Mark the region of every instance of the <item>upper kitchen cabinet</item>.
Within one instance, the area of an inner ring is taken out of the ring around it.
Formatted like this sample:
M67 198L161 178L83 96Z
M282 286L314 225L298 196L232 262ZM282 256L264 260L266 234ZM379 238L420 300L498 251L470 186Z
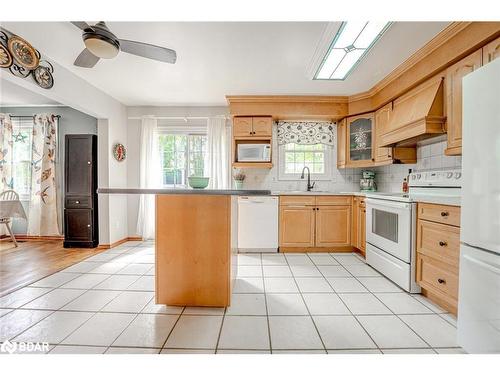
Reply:
M239 116L233 118L232 145L232 165L236 168L272 168L271 148L272 142L272 131L273 121L271 116Z
M373 133L374 117L373 113L365 114L346 118L347 159L345 163L349 166L354 167L364 167L371 166L373 161L373 155L374 135Z
M482 48L482 64L484 65L494 60L500 56L500 37L499 37Z
M380 147L392 146L397 148L404 147L415 146L417 142L424 139L445 133L445 126L443 84L443 78L440 76L436 76L425 82L393 101L393 108L388 122L380 136Z
M337 168L346 168L346 152L347 148L346 145L347 141L346 134L346 119L343 119L337 123Z
M272 117L234 117L233 122L233 137L272 137Z
M374 160L376 164L383 164L387 162L392 162L392 147L378 147L381 143L381 137L385 130L389 122L392 111L392 102L391 102L375 112L375 142L376 146L374 154Z
M483 51L479 50L463 59L451 66L446 71L446 99L447 121L447 147L445 151L446 155L462 155L462 80L464 76L478 69L481 65Z
M416 163L416 146L408 147L388 147L380 146L382 143L382 135L386 132L393 113L393 103L391 102L377 110L374 117L375 119L374 129L375 135L374 158L374 165L377 166L395 163L410 164Z

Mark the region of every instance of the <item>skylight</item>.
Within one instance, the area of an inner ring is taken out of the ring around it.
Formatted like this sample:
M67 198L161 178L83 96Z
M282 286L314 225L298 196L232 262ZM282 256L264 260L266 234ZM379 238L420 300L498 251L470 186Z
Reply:
M391 22L375 22L377 21L361 22L350 21L348 22L343 22L339 30L335 36L314 78L316 80L344 80L366 53L389 27Z

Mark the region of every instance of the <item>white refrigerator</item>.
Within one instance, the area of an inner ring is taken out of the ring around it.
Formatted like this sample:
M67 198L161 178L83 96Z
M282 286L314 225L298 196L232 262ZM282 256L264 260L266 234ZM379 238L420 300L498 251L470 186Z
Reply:
M500 58L463 77L463 104L462 173L461 242L459 280L458 332L458 344L470 353L500 353Z

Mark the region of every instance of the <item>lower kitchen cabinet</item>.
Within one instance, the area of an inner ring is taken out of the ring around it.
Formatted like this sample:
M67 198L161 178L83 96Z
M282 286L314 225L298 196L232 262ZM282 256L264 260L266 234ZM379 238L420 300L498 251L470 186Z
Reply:
M315 233L315 209L313 206L301 205L288 206L287 204L280 207L279 223L280 231L279 242L281 247L314 247Z
M358 241L358 248L364 257L366 253L366 208L364 200L360 203L358 210L359 225L358 230L359 243Z
M355 196L353 197L352 216L351 228L352 234L351 241L351 245L356 248L365 256L366 242L366 210L365 206L364 197Z
M316 230L315 247L326 247L349 246L351 241L350 240L351 206L323 206L319 207L316 207Z
M418 207L417 230L417 256L416 281L422 288L422 293L446 310L456 315L457 313L458 300L460 233L460 208L455 206L419 203Z
M351 223L352 209L350 196L284 196L280 198L279 243L280 251L294 251L293 248L303 251L312 251L351 250Z

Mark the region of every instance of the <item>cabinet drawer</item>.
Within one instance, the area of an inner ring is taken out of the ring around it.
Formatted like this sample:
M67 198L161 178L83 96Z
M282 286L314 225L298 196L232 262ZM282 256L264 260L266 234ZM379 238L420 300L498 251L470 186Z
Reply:
M448 225L440 224L422 220L418 220L418 226L417 231L418 235L417 240L417 251L422 254L432 257L438 260L446 262L458 268L459 261L460 241L460 228Z
M460 207L454 206L442 205L423 203L418 203L418 219L422 219L445 224L457 226L460 226Z
M252 123L253 125L253 135L258 136L267 136L271 137L272 135L272 117L253 117Z
M420 286L448 301L451 305L456 304L458 296L458 269L454 267L425 256L425 255L417 254L417 281Z
M80 197L66 197L65 200L65 208L92 208L92 201L91 197L82 196Z
M315 197L313 196L280 196L280 205L286 205L291 206L289 205L302 206L311 206L315 205Z
M351 205L351 196L316 196L316 205Z

